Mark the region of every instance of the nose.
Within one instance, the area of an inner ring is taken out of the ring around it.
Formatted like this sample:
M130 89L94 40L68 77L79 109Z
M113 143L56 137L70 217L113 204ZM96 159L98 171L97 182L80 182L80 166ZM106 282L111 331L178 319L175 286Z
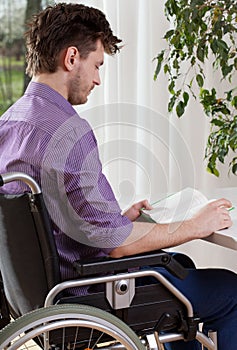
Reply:
M100 77L99 70L96 70L96 71L94 79L94 84L96 85L100 85L101 83L101 81Z

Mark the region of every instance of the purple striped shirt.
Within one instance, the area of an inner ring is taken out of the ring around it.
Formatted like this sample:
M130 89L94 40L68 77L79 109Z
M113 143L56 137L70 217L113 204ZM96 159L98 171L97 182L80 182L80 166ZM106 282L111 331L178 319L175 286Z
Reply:
M111 250L123 243L132 230L132 224L129 219L121 215L121 210L115 198L112 190L106 178L103 174L96 141L94 134L88 122L81 118L67 100L47 85L31 82L23 96L0 118L0 173L12 171L19 171L27 173L37 180L41 186L45 201L53 224L56 243L60 259L60 267L63 280L77 277L72 267L73 261L83 258L107 255ZM25 190L24 185L17 182L4 186L4 191L11 193L19 193ZM82 288L78 293L83 294L87 293L87 288Z

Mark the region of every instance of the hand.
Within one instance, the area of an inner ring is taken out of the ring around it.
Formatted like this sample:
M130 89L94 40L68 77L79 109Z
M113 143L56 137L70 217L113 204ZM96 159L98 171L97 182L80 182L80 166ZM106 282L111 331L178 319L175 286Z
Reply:
M135 221L140 215L141 213L141 209L151 210L152 208L152 207L147 200L144 200L132 205L132 207L127 210L123 215L128 217L131 221Z
M209 203L193 216L192 220L197 226L197 232L198 238L203 238L218 230L230 227L232 223L229 213L227 209L232 206L231 202L225 199L219 199Z

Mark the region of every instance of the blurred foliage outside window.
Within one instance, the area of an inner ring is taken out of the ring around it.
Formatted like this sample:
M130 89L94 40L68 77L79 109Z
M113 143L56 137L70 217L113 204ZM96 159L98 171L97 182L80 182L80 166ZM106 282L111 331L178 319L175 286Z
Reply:
M4 113L6 109L14 103L23 93L29 81L29 77L25 76L25 53L24 34L26 27L25 25L34 13L36 13L41 9L54 2L50 0L1 0L0 3L0 116Z

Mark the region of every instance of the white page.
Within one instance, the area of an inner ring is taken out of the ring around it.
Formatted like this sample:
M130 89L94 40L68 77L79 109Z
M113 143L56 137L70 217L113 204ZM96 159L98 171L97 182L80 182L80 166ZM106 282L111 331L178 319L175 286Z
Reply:
M168 196L164 199L158 201L152 205L154 209L147 211L143 211L148 215L156 222L162 223L166 223L185 220L191 217L198 210L208 202L207 198L200 192L195 189L191 188L185 188L184 190Z

